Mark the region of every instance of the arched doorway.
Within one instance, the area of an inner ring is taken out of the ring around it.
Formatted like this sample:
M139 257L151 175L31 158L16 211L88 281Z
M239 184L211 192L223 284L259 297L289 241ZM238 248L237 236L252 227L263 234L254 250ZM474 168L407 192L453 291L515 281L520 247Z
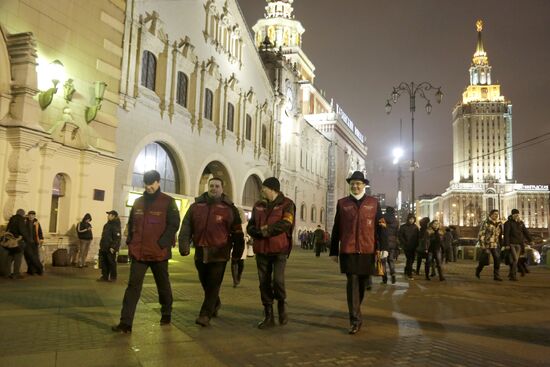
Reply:
M163 144L158 142L154 142L145 146L140 152L135 160L132 175L132 186L137 187L143 187L143 177L144 173L150 170L156 170L160 173L161 181L161 189L163 192L180 194L180 177L176 163L176 162L168 148Z
M59 233L64 228L69 228L70 196L70 180L68 176L62 173L57 173L53 180L52 190L50 216L49 231L51 233Z
M252 175L248 177L248 178L245 184L243 193L242 206L252 208L257 201L261 199L261 182L260 178L256 175Z
M212 161L205 167L202 173L198 188L198 196L208 190L208 180L213 177L216 177L222 179L224 183L224 193L233 200L233 188L230 176L228 171L222 163L218 161Z

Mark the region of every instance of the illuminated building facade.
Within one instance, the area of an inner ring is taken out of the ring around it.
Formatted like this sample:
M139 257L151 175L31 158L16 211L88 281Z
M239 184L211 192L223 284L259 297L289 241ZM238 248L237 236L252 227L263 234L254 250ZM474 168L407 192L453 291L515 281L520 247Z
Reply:
M527 227L534 229L548 228L549 216L549 191L547 185L525 185L515 182L513 174L512 123L512 104L500 94L500 85L492 84L491 67L483 44L482 35L483 23L479 20L476 24L478 36L476 48L469 71L470 77L470 84L463 93L461 102L456 105L453 112L453 178L448 189L439 197L418 200L419 215L442 220L445 225L454 225L468 227L477 227L492 209L498 209L505 220L513 208L517 208Z

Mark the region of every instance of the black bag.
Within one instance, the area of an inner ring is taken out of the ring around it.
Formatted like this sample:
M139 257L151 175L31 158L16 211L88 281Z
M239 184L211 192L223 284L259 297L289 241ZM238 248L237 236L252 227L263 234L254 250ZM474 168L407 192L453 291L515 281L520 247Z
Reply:
M65 267L69 265L69 258L67 249L58 249L52 253L52 265L54 266L61 267Z
M489 265L489 250L485 249L482 249L480 254L479 263L480 266L485 266Z
M127 255L118 255L117 258L117 263L128 263L129 261L129 256Z

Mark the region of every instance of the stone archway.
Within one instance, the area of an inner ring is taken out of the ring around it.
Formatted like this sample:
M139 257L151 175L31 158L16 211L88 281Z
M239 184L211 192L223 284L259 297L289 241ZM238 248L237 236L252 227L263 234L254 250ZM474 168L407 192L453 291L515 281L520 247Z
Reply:
M216 177L222 179L224 183L224 193L233 200L233 185L230 174L225 165L218 161L215 160L208 163L202 172L197 194L200 195L206 191L208 191L208 180L213 177Z
M261 199L261 182L262 182L258 176L252 173L248 178L245 183L243 193L242 202L242 206L245 207L252 208L257 201Z

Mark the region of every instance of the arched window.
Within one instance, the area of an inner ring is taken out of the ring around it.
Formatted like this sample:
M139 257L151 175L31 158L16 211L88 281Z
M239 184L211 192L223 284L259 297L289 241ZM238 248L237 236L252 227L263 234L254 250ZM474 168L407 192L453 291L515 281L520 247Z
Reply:
M147 50L143 52L142 59L141 82L142 85L147 88L154 91L155 90L156 72L156 68L157 62L154 54Z
M307 219L307 208L305 203L304 202L301 206L300 215L301 220L304 221Z
M227 125L226 123L227 130L231 131L232 133L234 130L234 108L233 104L229 103L227 105Z
M262 125L261 130L261 147L265 149L266 147L267 149L267 129L265 125Z
M252 130L252 117L248 114L246 114L245 131L245 139L250 141L251 140Z
M169 151L162 145L156 142L154 142L145 146L141 151L135 161L132 176L132 186L139 187L143 187L143 176L145 172L153 169L159 171L161 179L160 183L162 192L179 193L179 176L175 162Z
M207 119L212 120L213 112L213 93L210 89L206 88L205 91L205 98L204 113L204 117Z
M316 212L316 208L314 205L311 209L311 222L315 223L316 221L316 216L317 218Z
M324 209L325 208L321 208L320 211L320 223L324 223L325 220L324 215L325 217Z
M177 75L177 86L176 103L184 107L187 107L187 97L188 83L188 79L187 75L180 71Z

